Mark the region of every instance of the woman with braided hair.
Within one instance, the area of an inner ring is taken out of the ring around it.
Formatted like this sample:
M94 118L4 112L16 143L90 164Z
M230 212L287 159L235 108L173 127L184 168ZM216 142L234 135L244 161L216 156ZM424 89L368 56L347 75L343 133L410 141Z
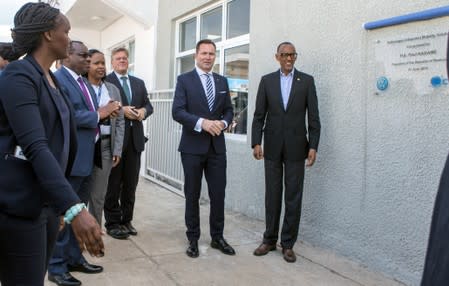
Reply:
M43 285L44 278L48 262L56 237L60 221L70 223L81 248L96 256L103 255L104 249L100 227L86 209L66 179L72 166L76 149L76 130L70 105L50 70L52 63L56 60L67 57L70 25L66 17L56 9L45 3L27 3L19 9L15 16L12 32L14 51L18 57L26 54L25 58L10 63L0 77L0 245L0 282L2 286L17 285Z

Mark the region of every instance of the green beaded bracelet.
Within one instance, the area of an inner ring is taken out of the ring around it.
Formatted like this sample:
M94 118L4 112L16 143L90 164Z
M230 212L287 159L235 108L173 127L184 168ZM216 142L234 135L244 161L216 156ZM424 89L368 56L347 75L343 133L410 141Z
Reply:
M68 224L70 224L73 220L82 210L86 208L86 205L83 203L78 203L67 210L64 216L64 222Z

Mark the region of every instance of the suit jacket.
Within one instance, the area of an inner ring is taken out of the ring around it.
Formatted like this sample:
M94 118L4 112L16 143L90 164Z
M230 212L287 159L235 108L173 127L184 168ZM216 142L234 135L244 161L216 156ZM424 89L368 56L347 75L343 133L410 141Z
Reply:
M449 156L448 156L441 176L438 190L435 201L429 237L427 251L421 284L421 286L449 285L449 272L447 271L449 267L449 246L448 242L449 238L449 211L447 207L449 203ZM449 38L448 36L447 55L447 72L449 76Z
M257 94L255 111L252 126L252 146L262 143L262 137L264 137L264 158L271 160L280 160L284 159L294 161L304 160L307 157L309 148L317 150L320 136L320 124L316 91L313 77L295 69L293 76L291 90L286 110L284 108L282 99L279 70L270 74L263 76L260 82ZM307 115L308 133L306 127L306 117Z
M216 153L226 153L225 141L223 132L218 136L211 136L208 132L204 131L198 132L194 130L197 121L201 118L212 120L225 120L229 126L233 118L233 109L231 101L227 79L220 75L213 73L215 88L215 99L212 111L210 111L207 101L205 92L200 78L195 68L194 70L178 76L172 108L172 113L173 119L183 125L182 134L179 146L178 151L191 154L204 154L208 152L209 148L212 144Z
M125 107L129 105L136 107L137 109L142 108L146 108L146 114L145 119L153 113L153 108L148 98L148 93L144 81L136 77L129 75L130 88L132 93L132 99L131 103L129 103L121 84L119 80L114 72L107 75L106 80L114 85L120 90L121 101ZM134 145L134 149L138 152L143 152L147 138L145 137L143 125L141 121L133 120L132 121L126 118L125 119L125 133L123 143L123 150L127 147L129 140L130 136L132 136Z
M23 59L10 63L0 77L0 205L0 212L15 216L30 218L35 218L40 214L43 204L50 204L58 214L62 214L71 206L77 203L79 199L68 182L65 176L69 174L76 152L76 140L75 125L72 112L69 116L70 122L64 126L70 127L65 133L71 135L67 138L64 134L64 127L62 121L62 112L56 103L60 102L67 105L69 112L71 107L67 98L61 93L62 101L56 97L46 79L43 71L33 57L29 55ZM13 154L14 150L17 145L21 147L27 160L18 159L7 154ZM60 162L64 161L68 158L66 171L62 169ZM69 144L69 154L64 151L63 144Z
M92 172L94 160L95 141L98 124L98 112L90 110L90 105L87 101L77 81L75 81L71 74L63 66L59 70L55 72L55 76L61 85L62 90L67 94L73 106L75 115L75 120L77 127L77 133L78 147L75 162L70 176L89 176ZM91 96L95 111L98 107L95 96ZM83 78L86 87L90 84Z
M116 156L120 156L121 158L125 128L124 112L121 109L118 117L110 118L111 132L111 155ZM117 87L109 82L103 82L105 86L108 91L109 97L113 100L117 101L122 102L121 99L120 92ZM91 84L89 84L88 87L91 94L95 94L95 90L93 88Z
M120 110L119 116L111 119L111 147L112 155L121 157L125 130L125 122L123 110ZM114 100L122 102L119 89L112 84L108 82L104 82L105 85L112 100Z

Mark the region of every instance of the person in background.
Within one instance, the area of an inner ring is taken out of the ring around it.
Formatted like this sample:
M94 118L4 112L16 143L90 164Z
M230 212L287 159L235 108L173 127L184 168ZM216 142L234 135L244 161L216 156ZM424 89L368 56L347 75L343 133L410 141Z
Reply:
M284 260L291 263L296 261L296 257L293 247L297 239L301 213L305 160L307 159L306 166L310 167L314 164L320 136L320 124L316 91L313 77L295 69L294 66L297 56L296 50L293 44L289 42L283 42L278 45L275 57L279 63L280 69L262 77L258 89L252 127L251 145L253 149L253 155L256 160L264 159L265 175L265 220L266 226L262 243L253 253L257 256L265 255L270 251L275 251L279 233L279 224L282 205L283 187L285 183L285 192L284 199L285 211L281 235L281 243ZM264 151L262 147L262 136L264 140Z
M88 212L66 178L70 173L77 149L76 128L70 102L63 94L57 81L51 72L50 67L55 60L67 57L70 25L68 19L56 9L45 3L27 3L20 8L14 18L14 27L12 31L13 44L17 59L26 53L25 59L10 62L0 77L0 256L0 282L2 286L23 285L43 285L46 270L53 248L59 226L66 222L70 225L82 250L87 249L91 255L100 256L105 252L99 225Z
M223 253L229 255L235 255L235 251L223 237L224 223L225 218L224 211L226 180L226 146L223 132L231 123L233 116L233 110L228 83L226 78L212 72L216 56L216 47L213 41L207 39L199 41L196 45L195 61L197 66L191 71L178 76L172 108L173 119L183 125L182 134L178 150L181 154L185 180L184 184L185 202L185 221L187 229L186 233L189 243L186 253L189 257L195 258L199 256L198 243L200 236L200 225L199 204L203 172L207 180L210 202L210 215L209 219L211 242L211 247L218 249Z
M4 42L0 43L0 75L2 72L10 62L16 59L15 56L16 56L14 52L13 53L12 43L7 43Z
M95 166L89 179L87 187L90 193L88 206L89 212L96 218L98 223L102 226L102 221L104 202L108 183L108 179L112 168L116 167L119 163L121 157L124 133L124 121L123 110L120 111L117 117L112 116L100 121L100 129L101 139L95 143L101 145L99 149L102 163L102 167ZM91 94L95 94L99 107L105 106L111 101L121 102L120 91L113 84L104 81L106 73L105 64L105 58L103 53L95 49L90 49L88 53L90 60L90 65L87 77L90 84Z
M449 156L448 156L442 173L438 190L435 201L426 256L422 279L421 286L444 286L449 285L449 201ZM446 62L447 73L449 77L449 35L448 37L447 55Z
M126 238L126 234L131 235L137 235L137 231L132 224L134 209L136 188L138 183L140 167L140 161L141 153L144 149L147 138L144 135L144 130L142 121L153 113L153 108L148 98L148 94L144 81L128 74L128 50L124 48L117 48L112 51L111 60L112 67L114 71L107 76L106 80L116 86L120 91L125 120L125 133L123 143L123 149L121 159L117 166L112 169L109 177L108 188L106 195L104 207L105 221L105 226L109 235L114 238L119 239Z
M89 85L83 76L89 68L87 47L81 41L71 41L69 47L69 56L63 60L61 68L55 72L55 76L61 85L61 88L68 97L74 108L75 120L77 127L76 135L78 140L78 145L76 157L70 174L69 181L83 203L87 204L89 197L88 181L92 173L94 162L94 158L96 141L100 140L100 131L98 125L101 121L118 114L120 106L119 102L111 102L99 108L95 95L89 92L87 86ZM60 232L49 265L49 280L59 285L81 285L80 281L72 276L69 272L80 272L92 274L102 272L104 267L88 263L82 254L69 226L67 230ZM101 166L101 161L96 163Z

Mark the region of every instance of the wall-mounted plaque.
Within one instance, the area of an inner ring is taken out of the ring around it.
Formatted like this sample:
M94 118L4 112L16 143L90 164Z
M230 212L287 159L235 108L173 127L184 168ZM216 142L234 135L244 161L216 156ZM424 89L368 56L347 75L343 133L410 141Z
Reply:
M447 27L431 27L429 24L427 31L422 30L401 32L394 36L389 35L384 38L380 37L374 40L374 47L376 66L376 79L374 84L378 93L387 93L396 89L411 88L415 90L419 94L428 94L433 93L438 89L444 90L448 88L448 79L446 69L446 52L448 36ZM410 85L406 87L403 85Z

